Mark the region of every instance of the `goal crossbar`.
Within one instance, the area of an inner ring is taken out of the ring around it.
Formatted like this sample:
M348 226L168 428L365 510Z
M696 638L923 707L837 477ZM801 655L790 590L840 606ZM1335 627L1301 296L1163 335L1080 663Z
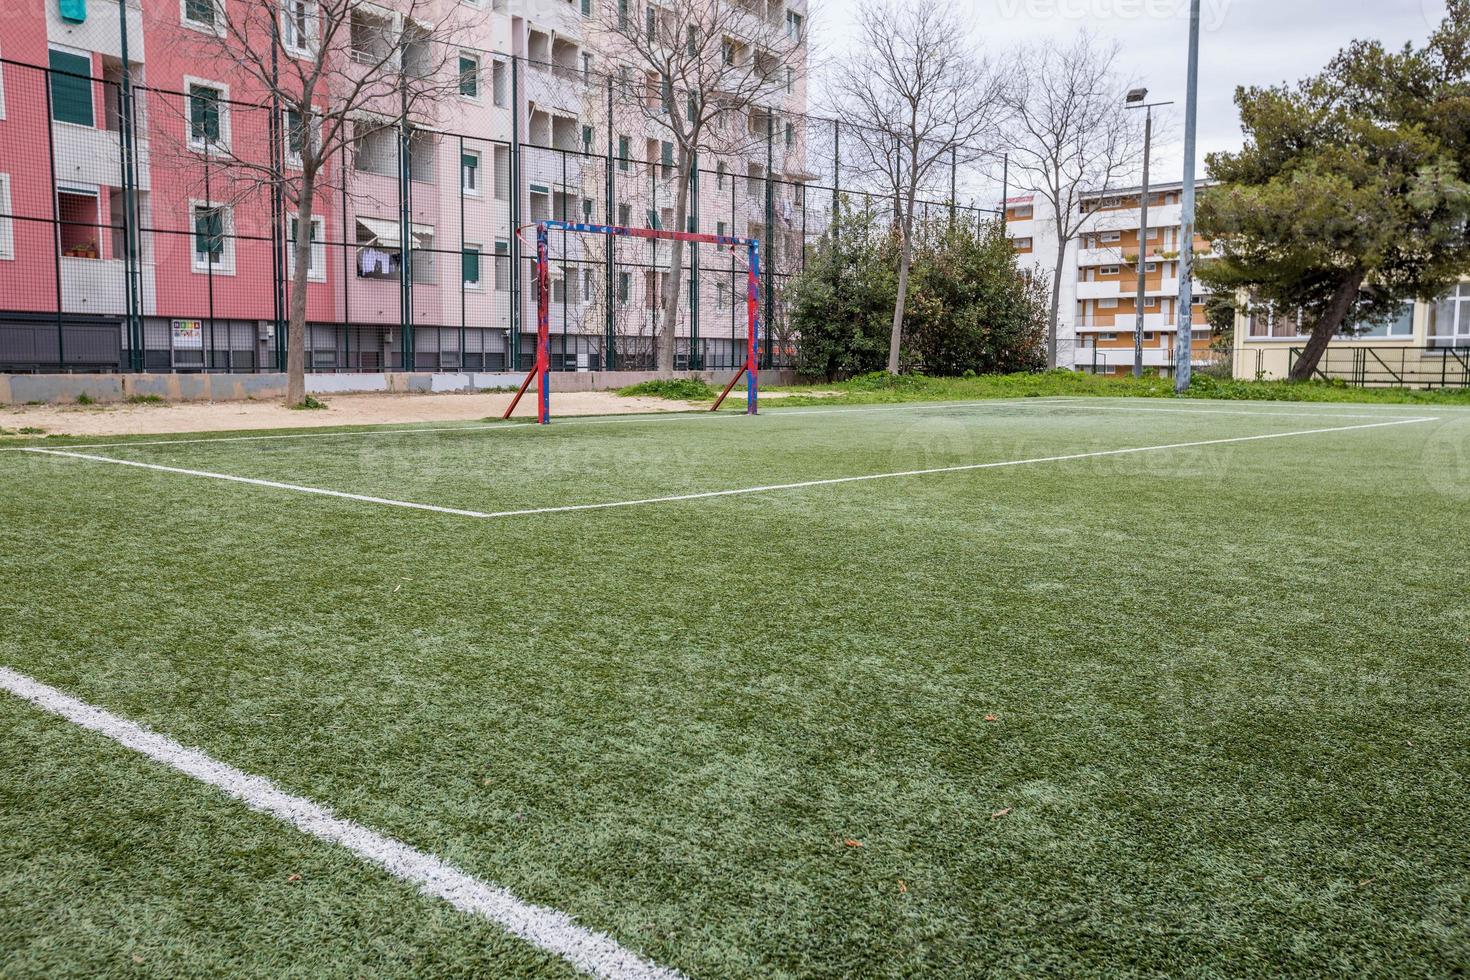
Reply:
M520 386L516 395L502 417L508 419L534 378L537 384L537 422L544 425L550 422L550 306L549 233L554 231L685 242L745 248L748 254L747 281L747 324L746 359L710 410L716 410L743 375L746 382L747 414L758 414L758 379L757 356L760 325L759 310L759 240L733 236L598 224L577 223L558 220L536 222L536 260L535 267L537 322L537 343L535 364Z

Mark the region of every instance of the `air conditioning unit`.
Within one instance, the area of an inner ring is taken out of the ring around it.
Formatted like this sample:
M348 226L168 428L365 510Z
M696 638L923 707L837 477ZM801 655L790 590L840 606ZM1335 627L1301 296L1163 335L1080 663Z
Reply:
M275 326L273 322L264 322L260 324L259 335L259 340L264 341L269 341L274 339L275 333Z
M393 343L393 332L390 328L383 331L383 343L385 347L391 347Z

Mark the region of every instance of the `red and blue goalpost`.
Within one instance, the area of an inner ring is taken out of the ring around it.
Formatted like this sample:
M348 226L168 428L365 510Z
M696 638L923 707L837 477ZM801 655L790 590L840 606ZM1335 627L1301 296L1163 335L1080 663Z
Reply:
M522 383L502 418L509 418L533 379L537 381L537 422L543 425L550 422L550 388L549 384L550 342L549 320L550 316L549 231L558 231L649 239L675 240L724 246L744 246L748 254L747 285L747 340L745 361L724 389L710 410L716 411L743 375L746 380L747 414L758 414L758 375L757 356L760 325L759 312L759 241L754 239L711 234L547 220L536 224L536 261L537 343L535 364Z

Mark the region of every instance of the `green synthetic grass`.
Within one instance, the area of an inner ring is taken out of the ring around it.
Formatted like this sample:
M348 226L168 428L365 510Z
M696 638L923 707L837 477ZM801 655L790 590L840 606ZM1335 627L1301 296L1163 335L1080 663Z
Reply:
M1470 414L1447 408L1437 422L578 513L481 521L20 452L1 453L0 663L139 722L544 904L694 977L1260 974L1446 976L1470 959L1470 718L1467 709ZM220 794L0 693L0 974L565 975L564 965ZM150 446L123 439L101 455L484 511L602 501L1342 426L1436 414L1415 408L1018 400L731 417L677 416L452 431Z
M1173 380L1150 372L1142 378L1102 376L1067 370L1049 372L938 378L919 375L891 376L881 372L830 384L808 384L767 388L766 393L781 392L780 403L784 406L858 404L1055 396L1174 398ZM1250 381L1221 379L1197 373L1186 397L1207 399L1470 406L1470 389L1360 388L1337 382Z

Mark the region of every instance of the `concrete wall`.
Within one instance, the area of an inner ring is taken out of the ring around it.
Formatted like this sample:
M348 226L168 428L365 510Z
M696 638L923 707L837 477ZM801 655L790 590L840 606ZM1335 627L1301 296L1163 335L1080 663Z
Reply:
M0 404L73 403L83 395L99 403L117 403L132 397L156 396L172 402L203 401L267 400L285 397L285 374L264 373L260 374L134 374L86 375L0 374ZM504 373L467 373L392 372L367 374L307 374L307 391L320 395L359 393L464 393L490 388L513 388L519 385L524 375ZM654 372L619 372L552 372L551 386L554 398L556 392L611 390L658 377ZM794 383L791 370L761 371L760 383L764 386ZM699 377L720 388L729 380L730 372L679 372L678 377Z

